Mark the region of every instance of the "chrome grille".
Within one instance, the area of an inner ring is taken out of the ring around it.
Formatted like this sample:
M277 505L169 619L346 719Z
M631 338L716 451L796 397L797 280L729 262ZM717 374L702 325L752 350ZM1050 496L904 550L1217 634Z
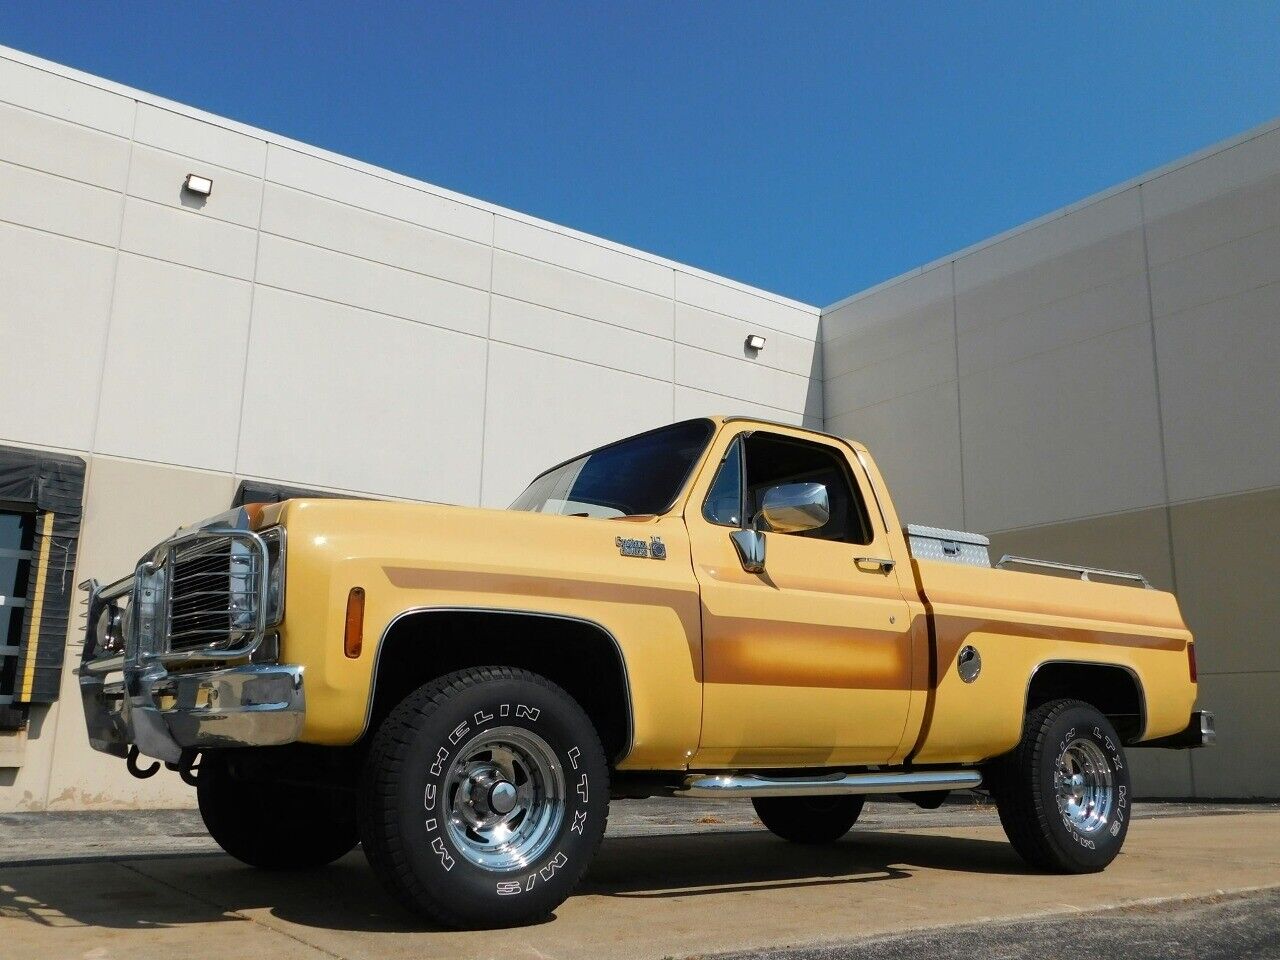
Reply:
M174 542L170 550L167 566L167 650L178 652L202 649L232 650L251 645L261 635L267 555L259 537L237 531L233 533L204 533Z

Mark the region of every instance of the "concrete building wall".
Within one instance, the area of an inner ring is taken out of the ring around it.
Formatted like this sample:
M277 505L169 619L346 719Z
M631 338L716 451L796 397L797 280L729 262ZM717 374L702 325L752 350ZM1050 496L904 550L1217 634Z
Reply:
M1177 589L1185 618L1197 636L1202 702L1218 714L1219 747L1190 753L1135 751L1138 789L1147 794L1243 797L1280 794L1280 744L1272 691L1280 678L1280 648L1273 639L1280 606L1280 388L1280 125L1270 125L867 291L825 310L822 327L826 429L868 442L880 461L906 519L987 532L996 556L1006 552L1145 572L1158 587Z
M414 500L506 506L539 469L607 440L662 423L711 412L741 411L820 427L822 391L817 368L819 310L672 262L537 220L0 48L0 444L73 453L87 460L84 523L76 579L122 575L142 551L183 524L226 509L241 479ZM75 680L67 669L59 703L33 708L26 732L0 735L0 810L190 803L191 791L166 772L145 784L131 779L120 762L88 750ZM181 190L188 172L213 178L213 194L205 201ZM747 333L768 336L770 346L756 358L742 350ZM68 638L68 664L79 660L78 624Z

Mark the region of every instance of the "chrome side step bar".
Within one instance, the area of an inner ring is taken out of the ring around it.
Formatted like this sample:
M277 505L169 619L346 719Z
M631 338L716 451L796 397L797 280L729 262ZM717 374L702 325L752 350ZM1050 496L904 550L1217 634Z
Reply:
M930 770L932 771L840 773L810 777L767 777L746 773L700 774L686 777L683 787L675 792L675 796L702 798L769 797L804 795L883 794L942 791L977 788L983 779L977 770Z

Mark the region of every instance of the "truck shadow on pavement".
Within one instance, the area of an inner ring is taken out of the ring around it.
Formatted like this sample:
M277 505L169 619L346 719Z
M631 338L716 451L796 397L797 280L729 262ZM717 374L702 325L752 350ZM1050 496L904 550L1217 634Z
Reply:
M259 918L263 912L279 921L311 928L357 932L423 932L434 928L400 908L379 886L358 850L326 869L312 872L264 872L245 867L227 856L205 854L0 867L0 922L22 920L50 927L83 926L138 930ZM673 899L739 894L749 891L887 882L910 883L917 869L1015 875L1029 873L1006 843L980 839L857 830L835 846L810 847L787 844L762 831L721 831L687 835L607 837L591 870L572 898L610 898ZM605 901L590 908L609 911Z

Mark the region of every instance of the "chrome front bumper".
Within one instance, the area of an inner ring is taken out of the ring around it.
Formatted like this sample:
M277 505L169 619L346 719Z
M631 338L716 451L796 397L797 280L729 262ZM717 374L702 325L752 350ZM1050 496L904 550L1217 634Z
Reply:
M131 576L104 586L92 580L82 585L87 592L85 644L78 673L89 741L96 750L127 758L131 751L176 764L187 750L227 747L279 745L295 741L301 733L305 711L302 666L277 663L279 613L272 619L267 611L271 569L270 530L261 535L250 528L247 512L241 509L211 519L198 527L180 531L144 556ZM278 529L276 563L283 565L283 528Z
M80 682L89 740L94 749L125 758L132 744L144 755L176 763L185 749L276 745L294 742L301 732L305 710L302 666L250 664L198 672L170 673L157 664L139 672L127 672L123 678L108 683L104 674L82 671Z

